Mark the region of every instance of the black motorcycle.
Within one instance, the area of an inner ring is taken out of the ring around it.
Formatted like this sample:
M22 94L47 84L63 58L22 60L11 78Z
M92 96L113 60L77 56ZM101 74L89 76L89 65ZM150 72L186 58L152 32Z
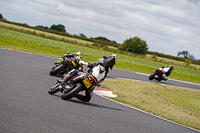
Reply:
M96 78L91 75L87 74L87 75L81 72L80 72L74 76L67 82L63 85L58 81L54 84L48 92L48 93L52 95L60 91L62 93L61 96L62 99L66 100L70 99L80 92L84 90L85 90L89 89L87 90L94 89L96 87L97 83L97 82Z
M64 54L57 62L55 62L49 73L49 74L53 76L57 75L61 75L61 76L67 73L73 69L75 69L81 66L78 66L78 63L71 58L67 58ZM69 54L68 50L67 53L68 54Z
M161 69L157 68L157 69L153 71L153 73L149 76L149 80L153 80L154 79L158 81L159 82L163 80L162 74L164 73Z

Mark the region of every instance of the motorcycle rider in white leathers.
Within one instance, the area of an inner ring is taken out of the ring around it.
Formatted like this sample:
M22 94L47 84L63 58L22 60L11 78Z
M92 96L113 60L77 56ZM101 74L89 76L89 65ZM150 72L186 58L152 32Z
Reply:
M169 79L166 77L170 75L172 70L173 70L173 66L172 65L168 66L170 67L164 66L162 68L158 68L162 71L162 77L165 81Z
M88 73L92 75L94 77L95 77L98 83L97 82L97 86L102 83L106 76L106 72L105 67L106 64L104 59L103 58L99 58L101 59L98 59L96 63L89 63L82 61L78 62L82 65L86 66L90 68L88 71ZM85 90L85 96L84 96L80 94L75 95L74 97L75 97L80 100L84 102L89 102L91 99L93 92L94 88L93 88L89 90ZM75 69L72 70L65 76L63 80L62 80L57 81L60 82L62 84L66 83L66 82L78 73L79 71Z

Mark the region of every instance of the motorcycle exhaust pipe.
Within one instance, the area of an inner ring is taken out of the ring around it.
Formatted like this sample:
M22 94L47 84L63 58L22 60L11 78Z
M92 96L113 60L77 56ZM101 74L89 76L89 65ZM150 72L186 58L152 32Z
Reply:
M77 77L72 80L72 82L75 82L81 79L84 79L86 77L83 75L81 75Z

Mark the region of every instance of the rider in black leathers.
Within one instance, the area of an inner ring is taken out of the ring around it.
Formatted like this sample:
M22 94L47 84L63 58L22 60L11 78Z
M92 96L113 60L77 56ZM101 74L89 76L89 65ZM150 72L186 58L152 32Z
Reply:
M106 63L105 70L106 68L106 73L107 75L109 71L109 67L111 70L115 64L115 59L116 61L117 57L115 54L110 55L112 56L103 56L104 59L106 59Z

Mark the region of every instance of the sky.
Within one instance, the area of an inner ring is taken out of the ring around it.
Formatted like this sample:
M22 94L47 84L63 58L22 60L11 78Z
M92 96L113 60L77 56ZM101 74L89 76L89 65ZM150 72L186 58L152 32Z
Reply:
M83 34L89 38L93 37L105 37L110 40L121 44L126 40L134 37L138 37L146 41L149 51L153 51L170 55L177 56L178 52L185 50L195 57L195 59L200 59L200 0L0 0L0 13L2 13L3 17L10 21L22 23L25 23L31 26L35 26L39 25L51 27L54 24L60 24L64 25L67 32L73 35Z

